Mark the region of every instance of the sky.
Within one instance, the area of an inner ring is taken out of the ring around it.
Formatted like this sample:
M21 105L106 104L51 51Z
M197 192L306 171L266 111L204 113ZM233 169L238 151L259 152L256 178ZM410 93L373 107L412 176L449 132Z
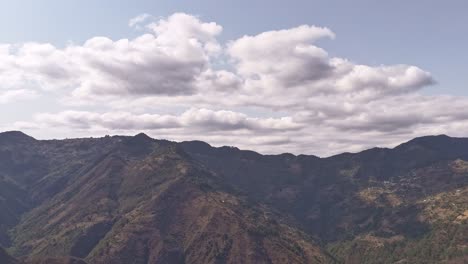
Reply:
M467 99L468 39L468 3L464 1L375 1L367 0L345 1L218 1L80 0L0 1L0 130L21 130L39 139L145 133L156 138L175 140L203 140L215 146L231 145L266 153L300 153L326 156L348 151L353 152L376 146L391 147L417 136L436 134L467 137L468 129Z

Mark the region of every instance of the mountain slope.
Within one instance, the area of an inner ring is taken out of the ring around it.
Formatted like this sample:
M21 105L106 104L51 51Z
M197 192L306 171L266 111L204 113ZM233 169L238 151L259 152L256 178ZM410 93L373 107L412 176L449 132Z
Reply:
M468 185L468 172L466 168L468 157L468 140L438 136L414 139L393 149L373 149L354 154L347 153L323 159L312 156L296 156L288 154L273 156L264 156L248 151L243 151L233 148L213 148L201 142L185 142L181 144L192 157L223 177L232 185L243 191L251 200L265 204L292 218L306 232L323 240L331 252L345 263L393 263L399 261L403 263L438 263L451 260L463 263L460 259L468 254L468 227L464 215L468 207L468 200L465 192ZM430 220L435 212L442 212L453 217L438 221ZM445 197L434 204L428 203L435 197Z
M305 234L282 223L279 216L272 217L267 209L255 204L249 204L235 194L219 177L204 170L174 143L154 141L143 134L135 137L122 137L107 140L113 146L108 148L109 152L102 156L96 155L96 160L83 162L83 167L62 175L56 175L54 170L31 185L31 192L37 197L45 196L44 201L25 215L15 228L13 234L13 252L19 256L30 255L34 260L41 256L59 257L68 255L87 259L89 263L277 263L325 263L333 260ZM63 189L57 192L53 186L62 181ZM79 151L74 155L80 162L82 155ZM51 156L57 166L57 157ZM71 164L67 163L63 167L70 168ZM55 152L48 148L48 153Z
M17 260L10 256L4 249L0 247L0 263L5 264L16 264L18 263Z
M143 134L132 137L115 136L111 137L39 141L18 131L0 134L0 243L21 260L37 263L69 263L73 261L93 263L394 263L465 263L468 255L468 139L439 136L417 138L392 149L377 148L353 154L347 153L325 158L303 155L264 155L231 147L216 148L199 141L177 143L163 140L155 140Z

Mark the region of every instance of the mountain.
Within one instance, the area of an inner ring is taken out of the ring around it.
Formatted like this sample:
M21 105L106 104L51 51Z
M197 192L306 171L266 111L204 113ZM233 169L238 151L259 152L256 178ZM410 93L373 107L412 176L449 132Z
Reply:
M0 263L5 264L16 264L18 263L17 260L10 256L4 249L0 247Z
M468 256L468 139L437 136L417 138L392 149L375 148L358 153L347 153L326 158L304 155L264 155L231 147L216 148L199 141L179 143L153 139L145 135L57 140L37 140L20 132L0 132L0 243L19 260L28 263L172 263L467 263ZM8 256L0 250L0 260Z
M6 215L17 222L4 222L10 231L10 252L19 257L24 255L29 262L42 257L58 257L71 256L84 259L89 263L323 263L334 260L310 236L284 223L278 215L261 205L249 203L240 196L217 175L210 172L191 158L178 144L166 141L156 141L142 134L132 137L108 137L100 139L77 139L58 141L25 141L23 135L11 140L5 140L0 149L3 158L0 167L6 181L17 186L21 194L28 194L23 211L7 211Z
M337 259L344 263L437 263L445 262L464 263L468 255L468 229L466 218L468 207L468 140L439 136L416 138L393 149L372 149L354 154L348 153L322 159L312 156L286 154L273 156L265 156L249 151L244 151L233 148L213 148L202 142L185 142L181 144L191 156L223 177L228 183L239 187L252 201L264 204L277 210L283 215L291 216L300 228L311 235L316 236Z
M4 249L0 247L0 263L5 264L86 264L86 262L82 260L75 258L71 257L53 258L37 258L25 260L19 260L14 258L7 253Z

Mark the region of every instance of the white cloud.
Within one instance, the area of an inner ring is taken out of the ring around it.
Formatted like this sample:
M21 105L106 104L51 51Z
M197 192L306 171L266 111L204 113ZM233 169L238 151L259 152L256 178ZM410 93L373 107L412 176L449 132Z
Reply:
M37 97L37 93L34 91L22 89L17 89L19 90L9 90L2 92L0 89L0 104L4 104L21 100L28 100L33 99Z
M147 95L156 94L169 95L194 93L197 87L195 82L200 75L208 69L209 63L209 56L219 51L220 47L215 38L223 29L215 23L205 23L194 17L181 13L176 13L168 18L157 21L148 26L152 30L132 40L124 39L114 41L106 37L96 37L88 40L82 45L70 45L63 49L58 49L50 44L28 43L13 47L5 45L0 48L0 81L9 88L27 87L31 89L39 87L47 90L65 88L72 89L72 94L76 97L87 97L91 99L96 96Z
M358 65L341 58L330 58L325 50L314 45L315 40L325 37L334 38L335 34L328 29L308 26L301 26L290 30L273 31L262 33L256 36L245 36L229 44L228 52L235 62L237 72L245 78L246 88L250 91L264 94L270 97L278 97L283 98L284 93L300 98L310 98L325 94L336 94L369 100L380 96L395 95L415 91L434 82L430 74L415 66L405 65L398 65L374 67L365 65Z
M192 108L179 115L141 114L133 114L126 112L116 112L98 113L86 111L65 111L58 113L40 113L35 115L34 121L45 128L50 127L66 127L80 129L88 129L97 128L113 130L149 130L170 129L179 128L188 131L194 130L206 132L211 132L234 131L239 130L261 132L276 131L289 131L301 129L302 125L295 123L290 117L278 118L254 118L241 113L223 110L217 111L206 109L198 109ZM33 125L20 121L19 126L33 127Z
M138 28L136 29L141 29L140 24L147 22L148 20L153 18L154 17L149 14L145 13L143 13L129 20L128 25L129 27Z
M334 37L334 33L326 28L320 28L312 26L301 26L290 30L273 31L262 33L256 36L246 36L234 41L229 44L228 52L237 62L237 70L243 76L258 78L271 78L279 81L278 85L285 87L290 87L303 82L318 80L328 75L332 69L327 60L327 51L310 44L323 37Z
M199 17L178 13L156 20L146 13L130 20L129 26L147 30L135 39L112 40L106 37L95 37L80 45L73 44L61 49L49 44L29 43L18 45L0 45L0 103L42 91L51 95L53 90L65 95L56 100L81 107L67 107L56 113L36 114L33 120L17 122L16 127L27 129L55 127L71 131L81 131L79 135L114 132L126 134L145 130L160 138L179 140L201 139L217 145L233 145L270 153L289 152L327 155L344 151L353 151L377 145L390 146L416 136L444 133L463 135L468 132L468 98L451 96L425 96L420 90L435 82L431 74L416 66L399 64L374 66L359 64L340 57L331 57L326 50L317 44L323 38L335 39L335 34L328 28L305 25L289 29L265 32L252 36L245 36L222 45L217 39L224 29L214 22L204 22Z

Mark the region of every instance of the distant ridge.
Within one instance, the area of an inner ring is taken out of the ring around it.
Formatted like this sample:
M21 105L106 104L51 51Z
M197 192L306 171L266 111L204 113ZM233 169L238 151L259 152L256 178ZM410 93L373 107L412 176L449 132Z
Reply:
M364 153L369 151L380 150L402 149L408 146L414 145L418 145L437 148L438 151L452 147L459 149L459 142L462 141L468 143L468 138L458 137L451 137L444 134L439 135L431 135L418 137L409 140L398 145L393 148L386 148L376 147L352 153L351 152L347 152L330 156L331 157L343 155ZM233 150L241 152L261 155L266 155L250 150L243 150L233 146L228 146L214 147L205 142L197 140L191 141L183 141L179 143L186 146L186 148L197 149L201 152L211 149L217 149L221 152L224 152ZM26 134L21 131L7 131L3 132L0 132L0 141L21 142L36 141L35 138ZM160 142L172 142L162 139L155 139L144 133L139 133L133 136L123 136L115 135L111 137L120 138L127 138L131 144L145 144L149 142L159 141ZM277 156L284 155L318 157L312 154L302 154L283 153L279 154L268 154L265 156ZM74 138L77 139L86 139L84 138Z

